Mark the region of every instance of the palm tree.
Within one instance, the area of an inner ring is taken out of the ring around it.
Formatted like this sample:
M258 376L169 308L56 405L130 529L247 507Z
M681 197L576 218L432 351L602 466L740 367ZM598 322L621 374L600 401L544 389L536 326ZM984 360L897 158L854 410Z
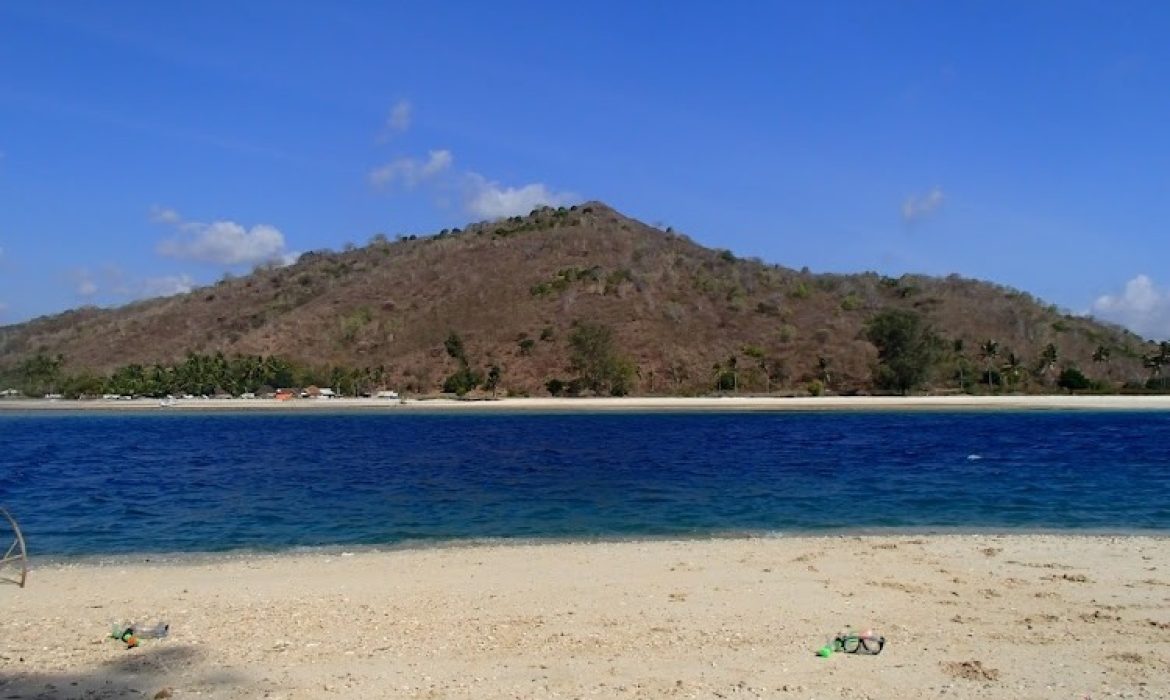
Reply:
M980 345L980 351L981 357L985 360L987 368L987 378L989 389L992 387L992 364L999 354L999 345L994 339L989 339Z
M1041 353L1039 366L1046 378L1055 367L1058 359L1058 350L1054 344L1048 343Z
M1161 376L1162 367L1166 362L1166 358L1160 354L1151 354L1143 358L1143 365L1151 371L1151 379L1155 380Z
M1111 353L1111 349L1103 345L1099 345L1092 355L1092 361L1096 364L1102 364L1106 366L1105 373L1106 377L1109 377L1108 365L1110 361Z
M826 388L830 385L831 378L830 369L830 359L824 356L818 356L817 364L821 379L823 382Z
M1009 351L1005 362L1002 367L1002 371L1009 384L1014 386L1019 379L1023 372L1023 364L1020 358L1013 352Z
M956 364L959 375L959 389L966 392L964 372L966 359L963 353L964 347L964 341L960 338L952 341L952 349L956 357Z

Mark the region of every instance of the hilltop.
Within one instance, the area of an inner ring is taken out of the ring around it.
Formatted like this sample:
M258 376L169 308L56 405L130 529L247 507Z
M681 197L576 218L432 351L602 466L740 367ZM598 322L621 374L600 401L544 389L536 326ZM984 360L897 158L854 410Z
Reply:
M912 313L932 329L940 342L925 387L936 391L978 389L986 371L1015 390L1055 391L1055 375L1072 366L1110 390L1143 383L1149 374L1142 359L1156 349L1129 331L1065 313L1020 291L961 277L814 274L703 247L683 235L631 219L596 201L569 208L540 208L529 215L394 240L378 236L362 248L306 253L293 265L260 269L176 296L147 300L112 309L82 308L0 329L0 376L13 383L36 355L62 358L61 372L107 375L126 365L180 364L188 355L278 356L304 368L300 380L328 384L331 367L366 368L366 381L407 392L435 394L460 363L446 344L455 335L471 368L499 367L499 390L541 396L551 378L571 379L569 338L577 323L612 330L613 347L629 365L633 393L692 394L720 389L744 392L872 391L878 351L866 336L867 324L880 314L897 310ZM980 350L994 340L995 354Z

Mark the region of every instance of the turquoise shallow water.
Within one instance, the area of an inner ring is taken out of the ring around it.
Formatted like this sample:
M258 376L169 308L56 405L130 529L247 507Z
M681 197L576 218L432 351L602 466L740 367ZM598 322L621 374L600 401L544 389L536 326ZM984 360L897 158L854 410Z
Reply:
M0 414L0 502L20 519L33 552L56 555L284 549L294 547L414 544L476 538L568 538L682 536L890 529L967 529L1170 533L1170 412L968 412L420 414L416 413L192 414L160 412L136 414Z

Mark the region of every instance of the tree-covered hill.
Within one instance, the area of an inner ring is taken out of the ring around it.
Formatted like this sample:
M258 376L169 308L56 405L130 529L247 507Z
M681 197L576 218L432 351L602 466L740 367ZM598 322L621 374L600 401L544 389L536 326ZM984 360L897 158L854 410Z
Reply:
M598 202L567 208L542 208L529 215L392 241L380 236L362 248L305 254L292 266L262 269L184 294L110 309L83 308L0 329L0 380L31 393L60 390L75 393L128 387L142 394L185 390L198 380L201 391L237 391L274 384L338 386L345 392L390 388L419 394L444 390L546 394L548 390L652 394L912 391L1058 391L1065 370L1074 370L1099 390L1136 389L1159 377L1170 353L1116 327L1065 314L1019 291L960 277L813 274L699 246L683 235L642 224ZM897 340L898 328L914 336Z

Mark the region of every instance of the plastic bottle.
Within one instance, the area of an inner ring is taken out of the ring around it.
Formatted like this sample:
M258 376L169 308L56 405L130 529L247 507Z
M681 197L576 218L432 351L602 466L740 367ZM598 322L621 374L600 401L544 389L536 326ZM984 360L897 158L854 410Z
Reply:
M169 624L164 621L160 620L153 627L149 627L145 624L140 625L131 623L129 627L134 630L136 636L142 639L149 638L156 638L154 639L165 638L169 633Z

